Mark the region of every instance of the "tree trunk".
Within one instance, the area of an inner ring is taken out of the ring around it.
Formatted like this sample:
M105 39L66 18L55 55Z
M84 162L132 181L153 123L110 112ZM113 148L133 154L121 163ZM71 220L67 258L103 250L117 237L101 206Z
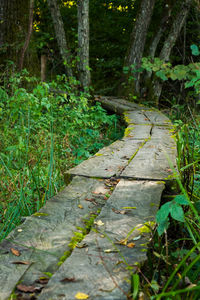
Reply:
M24 1L20 0L0 0L0 35L1 57L1 63L3 63L7 60L11 60L16 64L18 59L20 50L20 41L24 38L26 33L25 28L27 28L28 18L29 0Z
M78 0L77 6L78 12L78 50L79 58L78 67L79 75L79 79L83 88L89 87L90 83L90 79L89 58L89 0Z
M66 39L65 34L63 21L61 16L59 8L57 2L57 0L47 0L48 5L50 10L54 26L55 33L59 49L63 62L65 66L66 72L69 77L73 76L72 70L71 67L71 57L70 52L68 48Z
M24 46L23 46L21 55L19 63L19 70L21 71L23 67L24 61L24 56L29 44L33 28L33 18L34 4L34 0L30 0L29 17L29 26L27 35Z
M138 69L140 67L144 49L148 29L151 19L155 3L155 0L142 0L140 10L136 19L136 20L131 36L131 45L128 56L127 56L125 65L127 66L134 65L134 69ZM140 79L139 73L136 72L135 75L134 91L138 94L140 89L139 86L139 77Z
M41 80L43 83L46 79L46 66L47 58L46 54L42 54L41 57Z
M4 19L5 5L5 0L0 0L0 49L3 46L4 42L4 35L5 31L4 27L5 25Z
M165 31L167 27L168 22L171 15L171 10L172 10L170 5L166 4L164 10L163 9L163 14L158 31L157 32L152 40L152 41L149 48L148 55L149 57L154 58L156 53L156 51L162 36ZM145 81L146 81L150 80L152 73L152 71L150 71L146 73L145 77Z
M159 58L165 61L169 61L170 55L173 48L179 35L184 24L191 5L193 1L194 0L185 0L183 3L172 24L170 32L165 41L162 49L161 50ZM154 85L154 94L158 102L159 99L162 91L162 83L157 80Z

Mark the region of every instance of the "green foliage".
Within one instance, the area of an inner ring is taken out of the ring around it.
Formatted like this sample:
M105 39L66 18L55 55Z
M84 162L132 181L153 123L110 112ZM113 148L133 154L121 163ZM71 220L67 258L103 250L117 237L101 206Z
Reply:
M191 63L187 65L180 65L172 66L170 62L166 62L158 58L153 59L144 57L142 60L142 68L149 72L154 72L157 77L164 81L170 79L174 81L179 79L179 81L184 80L185 84L185 88L193 88L195 92L196 95L200 94L200 63ZM199 49L196 45L192 45L191 47L192 51L192 54L196 56L200 54ZM199 101L198 104L200 103Z
M185 221L184 216L183 207L182 209L181 205L189 205L188 199L183 195L177 195L172 201L168 202L161 206L156 215L156 221L158 224L158 228L157 228L159 236L160 235L162 235L169 225L169 216L170 214L172 218L178 221L183 222Z
M199 54L200 56L200 51L197 45L194 44L190 46L190 47L192 51L192 55L198 56Z
M120 133L117 121L117 117L113 115L108 116L99 104L92 106L88 103L88 94L78 91L77 87L79 82L74 79L67 80L65 75L57 76L57 79L49 83L40 83L36 84L36 79L29 77L27 73L23 71L23 74L15 74L9 78L2 78L2 85L0 89L1 100L0 109L0 126L1 130L0 153L0 169L1 187L0 196L1 200L0 209L1 222L0 227L0 238L5 237L15 226L21 222L21 217L31 214L40 209L44 204L48 198L53 196L64 184L62 173L68 168L72 167L92 155L105 145L118 138ZM34 84L34 89L30 86Z

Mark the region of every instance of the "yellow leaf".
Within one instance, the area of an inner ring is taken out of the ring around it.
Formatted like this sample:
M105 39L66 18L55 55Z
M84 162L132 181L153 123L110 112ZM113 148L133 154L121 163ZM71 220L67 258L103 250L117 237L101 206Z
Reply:
M84 293L78 292L75 296L75 298L80 300L83 299L88 299L89 297L90 296Z
M105 224L100 220L96 221L93 223L96 224L98 226L103 226Z
M127 246L129 248L134 248L135 247L135 243L131 242L132 243L128 243Z
M11 251L13 255L18 256L20 256L21 255L20 251L14 248L10 248Z
M83 209L83 206L80 204L77 206L81 209Z

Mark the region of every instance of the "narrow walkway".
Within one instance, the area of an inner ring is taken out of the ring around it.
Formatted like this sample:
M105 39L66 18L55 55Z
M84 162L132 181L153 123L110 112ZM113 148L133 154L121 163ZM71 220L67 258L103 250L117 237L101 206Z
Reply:
M139 262L144 264L151 229L154 225L155 215L160 203L161 196L166 184L174 181L172 168L176 168L176 143L173 137L173 128L170 120L158 111L134 104L121 99L110 97L100 97L96 100L101 102L103 106L119 114L124 114L127 125L123 139L115 142L109 146L102 149L95 155L69 171L65 175L67 187L56 196L49 200L45 206L39 212L27 218L23 224L14 230L10 234L0 245L0 300L10 299L11 294L17 294L19 299L62 300L85 299L100 300L119 300L128 299L131 288L131 276Z

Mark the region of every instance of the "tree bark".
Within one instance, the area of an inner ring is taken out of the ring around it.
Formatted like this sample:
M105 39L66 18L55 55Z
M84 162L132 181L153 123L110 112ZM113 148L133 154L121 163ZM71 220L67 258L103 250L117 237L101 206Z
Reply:
M127 56L125 64L127 66L134 65L134 68L138 69L140 67L144 49L148 29L151 19L155 3L155 0L142 0L141 5L131 36L131 45L128 56ZM139 87L139 77L140 79L139 73L135 72L135 80L134 87L133 87L136 93L139 93L140 88Z
M78 0L77 6L78 20L78 50L79 58L78 65L79 79L83 88L89 87L90 83L90 79L89 58L89 0Z
M57 0L47 0L48 5L50 10L54 26L55 33L59 49L65 68L66 72L69 77L73 77L73 73L71 67L71 56L67 43L65 35L64 26L63 21L61 16L59 6L58 8Z
M30 0L29 17L29 26L27 35L25 43L22 49L22 51L19 63L19 70L21 71L23 67L24 61L24 56L27 49L29 45L30 40L33 28L33 18L34 4L34 0Z
M47 58L46 54L42 54L41 57L41 80L43 83L46 79L46 66Z
M170 32L165 41L162 49L161 50L159 58L165 61L169 61L170 55L173 48L185 22L191 5L193 1L194 0L185 0L183 3L172 24ZM154 85L154 94L157 101L157 103L159 99L162 91L162 83L157 80Z

